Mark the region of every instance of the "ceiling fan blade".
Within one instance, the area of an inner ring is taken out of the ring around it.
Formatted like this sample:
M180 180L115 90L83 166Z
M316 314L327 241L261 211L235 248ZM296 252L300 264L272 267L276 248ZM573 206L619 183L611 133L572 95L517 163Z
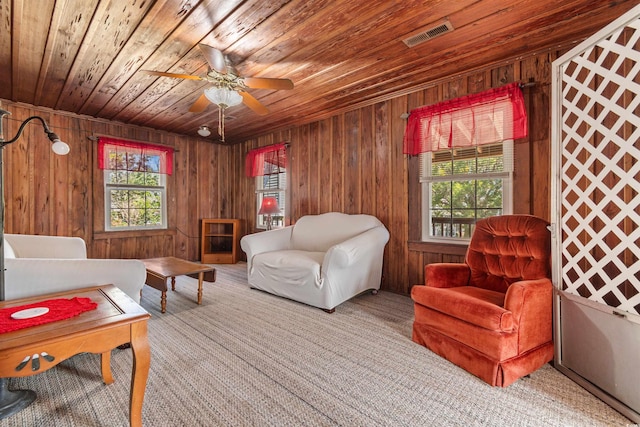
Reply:
M182 74L171 73L155 71L147 70L140 70L143 72L153 75L169 77L176 78L188 79L197 80L203 80L201 77L192 75Z
M269 78L253 77L244 77L243 80L246 86L251 88L260 89L288 90L293 89L295 84L289 79Z
M198 45L204 55L207 61L211 68L223 74L226 74L227 68L225 57L221 51L210 46L203 44Z
M208 106L210 102L203 93L192 105L189 109L189 112L195 113L199 113L205 110L207 106Z
M248 93L243 91L239 91L239 94L242 96L244 104L251 109L256 113L260 115L265 115L269 113L269 110L263 105L254 97Z

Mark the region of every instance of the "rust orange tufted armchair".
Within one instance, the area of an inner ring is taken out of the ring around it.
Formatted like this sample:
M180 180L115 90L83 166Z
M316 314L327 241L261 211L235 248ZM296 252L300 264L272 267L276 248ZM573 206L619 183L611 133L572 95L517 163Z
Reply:
M552 297L553 287L550 277L550 234L547 221L531 215L503 215L477 221L466 255L465 263L439 263L425 265L425 285L412 286L411 296L414 302L415 318L413 326L413 340L494 386L506 386L539 368L553 358L552 320Z

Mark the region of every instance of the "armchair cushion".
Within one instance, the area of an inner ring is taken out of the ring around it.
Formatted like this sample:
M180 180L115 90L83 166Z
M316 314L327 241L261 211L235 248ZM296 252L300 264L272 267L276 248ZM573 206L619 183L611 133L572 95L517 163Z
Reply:
M505 292L512 282L543 277L550 277L550 234L547 228L547 222L540 223L540 218L528 215L506 215L497 217L492 220L478 221L468 248L465 261L471 271L470 285L501 292Z
M324 252L311 252L295 250L283 250L266 252L256 255L255 264L260 266L254 269L255 273L264 284L270 283L272 288L277 288L282 282L286 282L290 283L294 286L300 286L306 283L313 283L316 287L321 287L322 281L320 269L324 256Z
M436 288L425 286L413 286L411 295L414 301L432 309L489 330L503 332L513 332L514 324L513 313L503 308L505 294L485 289L467 286L452 288ZM455 310L450 309L455 305Z

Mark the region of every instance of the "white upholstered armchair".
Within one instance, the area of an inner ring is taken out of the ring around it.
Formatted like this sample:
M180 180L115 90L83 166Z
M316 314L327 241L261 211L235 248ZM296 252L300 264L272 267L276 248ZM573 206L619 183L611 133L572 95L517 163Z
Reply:
M381 282L384 247L389 239L389 232L378 219L369 215L354 215L332 212L319 215L302 216L294 226L243 236L241 246L247 255L248 282L252 287L332 312L337 305L367 290L378 290Z
M130 259L87 259L86 245L83 239L75 237L5 234L4 254L5 258L5 299L9 300L81 288L95 285L112 284L118 287L135 301L140 302L140 291L146 280L146 270L142 261Z

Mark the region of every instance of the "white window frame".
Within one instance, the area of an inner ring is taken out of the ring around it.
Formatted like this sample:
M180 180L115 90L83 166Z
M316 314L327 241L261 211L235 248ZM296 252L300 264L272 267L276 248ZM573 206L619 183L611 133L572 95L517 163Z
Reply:
M267 215L258 214L261 206L263 197L268 196L276 197L281 214L279 220L272 215L272 228L275 229L284 227L284 219L287 206L286 202L287 174L286 168L281 172L275 173L272 175L266 175L256 176L256 228L261 229L267 229L267 223L266 219ZM265 177L278 175L278 188L264 188ZM279 179L282 175L283 180Z
M119 183L114 184L109 182L111 174L117 171L104 169L104 193L105 231L119 231L140 230L163 229L167 229L167 208L166 185L166 175L159 172L159 186L151 186L131 184ZM112 202L111 198L112 192L117 190L128 191L156 191L160 192L161 198L161 223L142 226L133 226L115 227L111 225L111 212Z
M430 242L468 244L472 233L464 237L432 236L433 227L431 211L432 202L431 197L432 191L432 183L439 182L472 181L482 179L501 178L503 183L502 210L501 214L511 214L513 209L513 140L502 141L503 159L504 168L503 172L449 175L445 176L431 176L431 172L432 152L427 152L420 154L420 179L422 195L422 241Z

